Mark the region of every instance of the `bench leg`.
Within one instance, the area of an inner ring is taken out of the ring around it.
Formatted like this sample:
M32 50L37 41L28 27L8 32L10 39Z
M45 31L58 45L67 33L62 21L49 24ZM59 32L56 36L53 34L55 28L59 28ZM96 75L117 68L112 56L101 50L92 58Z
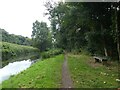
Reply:
M98 61L100 60L95 58L95 63L100 62Z

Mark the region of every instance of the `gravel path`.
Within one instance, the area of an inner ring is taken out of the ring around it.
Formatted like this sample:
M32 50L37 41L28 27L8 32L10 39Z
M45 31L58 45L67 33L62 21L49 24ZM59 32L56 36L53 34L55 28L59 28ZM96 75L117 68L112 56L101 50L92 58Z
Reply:
M64 62L62 66L62 88L73 88L73 86L72 81L70 76L69 71L67 64L67 55L65 53Z

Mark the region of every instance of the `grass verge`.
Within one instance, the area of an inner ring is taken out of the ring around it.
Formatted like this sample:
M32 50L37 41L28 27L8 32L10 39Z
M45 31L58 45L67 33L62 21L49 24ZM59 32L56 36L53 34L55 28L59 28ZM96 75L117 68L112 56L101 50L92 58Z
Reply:
M2 83L2 88L58 88L62 85L60 84L61 82L61 72L63 60L64 60L63 55L59 55L52 58L46 59L45 59L41 61L39 61L31 66L31 67L26 70L15 76L9 77L11 78L7 80Z
M116 88L120 87L117 81L116 80L118 77L118 68L117 64L113 66L109 66L107 67L101 64L97 64L93 62L89 62L94 60L89 56L83 55L75 55L69 54L68 57L68 64L70 71L71 77L73 81L74 87L77 88Z

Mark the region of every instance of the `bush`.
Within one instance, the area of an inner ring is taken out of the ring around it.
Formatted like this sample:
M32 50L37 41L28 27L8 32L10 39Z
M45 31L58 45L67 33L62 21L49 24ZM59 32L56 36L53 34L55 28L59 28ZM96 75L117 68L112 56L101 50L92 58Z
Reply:
M64 52L63 51L62 49L52 49L48 51L46 51L41 53L42 58L48 58L52 57L56 55L58 55Z

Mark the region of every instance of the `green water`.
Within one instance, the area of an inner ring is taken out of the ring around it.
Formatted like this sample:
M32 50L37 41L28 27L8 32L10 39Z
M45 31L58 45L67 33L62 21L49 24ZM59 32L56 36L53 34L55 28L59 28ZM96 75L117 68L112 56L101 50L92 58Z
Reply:
M17 61L28 60L28 59L32 60L32 61L37 59L41 57L40 56L39 54L30 54L26 55L21 55L18 57L14 57L10 58L7 60L2 60L2 67L3 67L9 64L10 63Z

